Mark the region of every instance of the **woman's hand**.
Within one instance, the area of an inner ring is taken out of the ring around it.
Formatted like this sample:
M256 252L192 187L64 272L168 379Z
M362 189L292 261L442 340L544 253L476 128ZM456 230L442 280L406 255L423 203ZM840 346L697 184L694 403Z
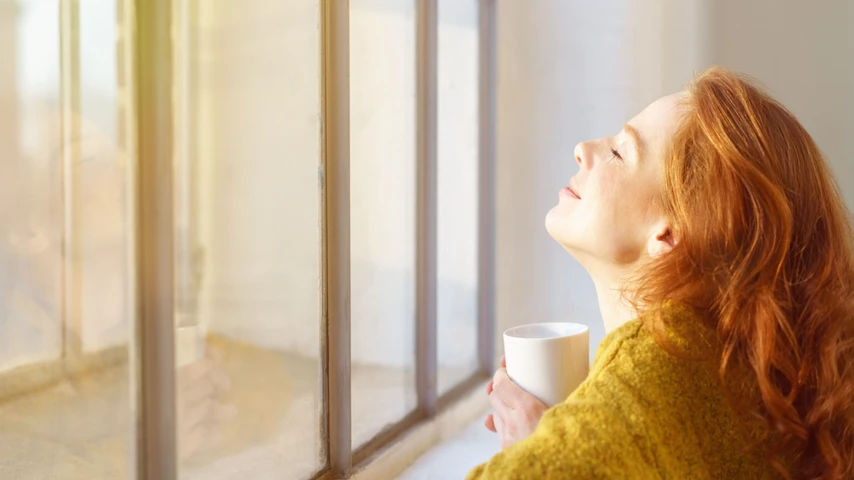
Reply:
M528 437L535 429L548 407L535 397L522 389L511 380L507 374L505 357L501 357L501 369L496 371L492 381L487 386L487 393L494 413L487 416L485 422L486 428L499 434L501 450Z

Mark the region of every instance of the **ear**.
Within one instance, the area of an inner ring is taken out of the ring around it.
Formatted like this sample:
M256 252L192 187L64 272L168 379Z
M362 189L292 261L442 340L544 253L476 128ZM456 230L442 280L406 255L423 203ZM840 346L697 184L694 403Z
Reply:
M648 252L650 256L654 258L672 250L674 246L679 242L674 228L667 223L663 222L655 228L648 242Z

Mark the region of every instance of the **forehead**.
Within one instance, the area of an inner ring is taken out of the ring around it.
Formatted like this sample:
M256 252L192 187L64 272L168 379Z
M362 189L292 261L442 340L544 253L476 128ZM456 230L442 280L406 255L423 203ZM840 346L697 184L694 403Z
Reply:
M629 122L635 128L650 151L659 152L663 149L667 142L674 134L685 108L686 93L681 92L663 97L655 101Z

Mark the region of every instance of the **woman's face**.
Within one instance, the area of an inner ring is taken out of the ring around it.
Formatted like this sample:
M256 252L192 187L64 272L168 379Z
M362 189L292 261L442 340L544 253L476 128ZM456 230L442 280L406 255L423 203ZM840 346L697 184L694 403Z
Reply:
M546 226L550 235L589 269L594 264L610 266L626 266L637 262L648 255L655 254L672 246L673 236L657 201L663 190L663 166L666 149L675 132L683 108L680 103L685 95L681 93L664 97L653 103L637 116L628 122L616 136L583 142L576 146L574 153L580 170L559 193L559 202L546 216Z

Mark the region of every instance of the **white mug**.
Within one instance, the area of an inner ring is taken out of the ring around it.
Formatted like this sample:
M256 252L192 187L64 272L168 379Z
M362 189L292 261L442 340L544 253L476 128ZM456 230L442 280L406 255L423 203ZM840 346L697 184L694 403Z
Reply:
M575 323L536 323L507 329L503 334L507 372L512 381L550 407L562 402L570 395L587 376L589 368L589 332L587 326Z

